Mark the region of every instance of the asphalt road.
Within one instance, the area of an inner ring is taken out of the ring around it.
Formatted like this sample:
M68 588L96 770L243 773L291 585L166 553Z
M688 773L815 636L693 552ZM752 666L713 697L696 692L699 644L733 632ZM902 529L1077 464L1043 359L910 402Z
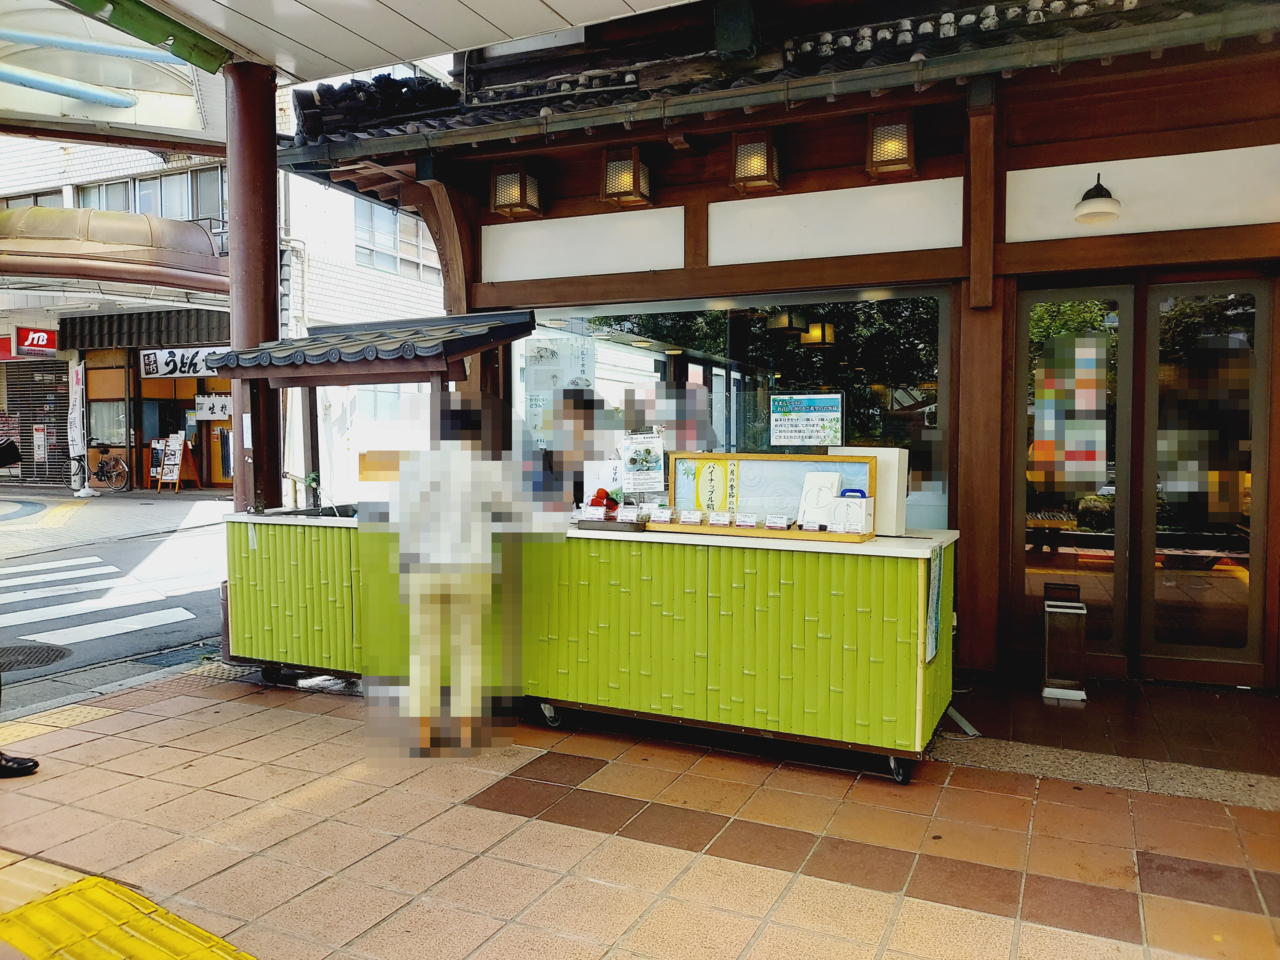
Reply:
M25 647L37 656L61 658L37 668L4 671L3 678L8 685L124 658L136 657L217 636L222 628L218 588L226 574L225 535L220 525L52 551L0 563L0 648Z

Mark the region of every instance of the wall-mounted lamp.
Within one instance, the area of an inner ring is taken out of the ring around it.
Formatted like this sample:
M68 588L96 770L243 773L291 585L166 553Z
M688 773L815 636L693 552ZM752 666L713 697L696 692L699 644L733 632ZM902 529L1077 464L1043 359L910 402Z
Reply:
M766 329L773 331L790 333L803 334L807 332L810 324L791 309L784 308L767 316L766 323Z
M802 346L815 348L832 346L835 342L835 323L810 323L807 331L801 334L800 342Z
M1107 222L1120 217L1121 203L1115 199L1107 188L1101 184L1100 174L1098 174L1097 183L1083 194L1081 201L1076 204L1074 210L1074 219L1078 222L1086 224L1094 224Z
M652 341L643 339L631 340L631 345L640 348L646 348L652 345Z
M868 123L866 171L873 178L889 173L915 173L914 138L910 111L884 115L869 115Z
M747 133L734 133L733 138L734 173L733 184L742 195L752 191L780 189L780 176L777 153L769 130Z
M639 147L633 147L629 150L603 151L602 159L600 200L619 206L652 206L650 174L648 166L641 161Z
M495 165L492 172L491 211L512 218L520 216L542 216L543 210L537 178L527 172L523 160L511 164Z
M679 348L668 348L664 350L665 354L670 356L674 356L679 355L683 353L683 349Z

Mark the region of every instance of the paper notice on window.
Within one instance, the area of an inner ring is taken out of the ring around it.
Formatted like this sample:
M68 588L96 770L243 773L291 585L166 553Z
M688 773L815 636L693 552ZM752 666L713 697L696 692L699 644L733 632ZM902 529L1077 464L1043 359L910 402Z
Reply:
M656 430L628 434L619 446L623 465L622 488L624 492L659 492L665 489L663 466L663 434Z

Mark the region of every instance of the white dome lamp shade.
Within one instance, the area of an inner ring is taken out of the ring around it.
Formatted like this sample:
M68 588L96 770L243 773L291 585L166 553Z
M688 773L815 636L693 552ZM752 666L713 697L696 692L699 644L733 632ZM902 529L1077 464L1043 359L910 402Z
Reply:
M1085 224L1098 224L1108 222L1119 218L1121 209L1120 203L1101 182L1099 173L1097 183L1083 194L1081 201L1076 204L1074 210L1074 218L1077 222Z

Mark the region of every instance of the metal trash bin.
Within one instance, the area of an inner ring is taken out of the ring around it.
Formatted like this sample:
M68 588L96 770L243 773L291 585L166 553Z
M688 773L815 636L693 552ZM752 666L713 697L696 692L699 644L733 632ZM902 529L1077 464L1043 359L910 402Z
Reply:
M1079 585L1046 583L1044 589L1045 647L1045 681L1042 696L1046 698L1079 701L1087 699L1084 687L1085 667L1085 642L1087 607L1079 601Z

